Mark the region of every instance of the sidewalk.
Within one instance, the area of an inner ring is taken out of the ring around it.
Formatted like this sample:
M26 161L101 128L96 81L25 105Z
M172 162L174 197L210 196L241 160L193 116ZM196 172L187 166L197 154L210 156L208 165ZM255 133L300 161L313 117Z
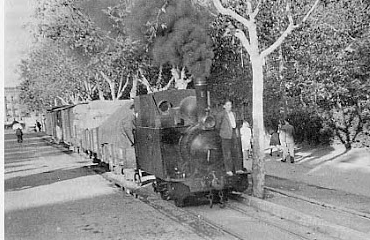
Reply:
M275 156L275 152L271 158L267 153L266 162L266 171L267 175L275 176L281 178L302 182L325 188L339 190L353 194L370 197L370 151L365 149L351 149L348 153L342 145L337 145L329 147L322 147L314 149L297 149L295 156L295 164L280 162L278 157Z
M295 163L283 163L275 152L272 157L266 153L266 188L267 196L264 202L257 199L250 200L255 202L253 206L261 210L268 211L283 218L319 229L339 239L370 239L370 151L363 149L354 149L347 151L340 145L310 149L297 149L295 156Z

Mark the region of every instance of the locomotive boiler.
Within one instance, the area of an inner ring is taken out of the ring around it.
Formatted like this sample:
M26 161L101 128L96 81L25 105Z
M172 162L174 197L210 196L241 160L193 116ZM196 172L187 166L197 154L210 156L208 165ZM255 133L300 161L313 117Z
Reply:
M192 196L207 196L210 201L211 207L216 198L222 207L230 191L245 191L248 186L248 177L247 173L226 176L225 171L220 138L215 126L215 118L210 112L206 81L198 78L195 82L195 89L171 90L152 93L136 97L134 101L136 114L135 147L138 168L156 176L156 181L153 185L155 191L160 193L161 197L166 200L173 199L177 206L183 206L186 199Z

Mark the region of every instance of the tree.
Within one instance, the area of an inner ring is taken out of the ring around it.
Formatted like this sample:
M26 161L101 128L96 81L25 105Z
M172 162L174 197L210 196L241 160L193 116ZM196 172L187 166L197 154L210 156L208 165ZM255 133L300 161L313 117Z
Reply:
M87 82L83 85L90 90L98 92L97 96L101 99L110 99L114 100L123 97L124 91L129 84L128 72L122 71L124 62L122 60L123 52L134 48L133 43L127 39L123 32L117 31L115 22L112 18L111 12L112 8L108 6L119 4L120 0L102 1L95 1L83 0L79 1L63 0L55 0L51 1L40 1L40 5L36 12L36 16L39 20L38 25L38 34L42 40L47 39L54 41L55 44L61 48L68 48L73 57L80 61L79 67L86 70L89 77Z
M87 81L84 69L79 65L77 60L72 57L65 51L48 42L43 42L45 43L37 47L35 46L28 59L22 59L20 67L21 71L21 75L24 80L21 85L22 89L21 95L21 99L29 105L31 109L40 111L43 108L52 106L56 100L64 104L75 103L91 98L91 92L84 88L84 82Z
M306 21L318 4L320 0L316 0L303 17L296 25L293 18L294 9L291 8L292 3L288 0L285 5L283 1L269 2L269 8L277 9L287 17L288 21L286 28L276 40L272 44L261 51L261 48L258 36L257 27L261 26L257 17L262 4L267 2L260 1L254 4L250 1L241 2L237 1L229 4L229 7L226 8L220 0L211 0L218 13L227 16L231 18L230 24L226 31L238 38L249 55L252 68L253 80L253 110L252 114L254 135L253 136L253 153L254 153L252 170L253 186L253 195L260 198L264 196L265 167L264 164L264 133L263 100L264 77L263 67L266 57L278 48L290 33ZM294 7L300 10L300 12L305 11L305 4L295 2ZM268 21L267 24L274 24L274 21Z
M218 16L211 24L210 29L210 36L213 42L213 47L214 57L210 76L207 80L208 85L212 95L212 102L216 105L221 105L226 97L234 100L235 110L239 111L244 118L248 118L249 116L248 112L251 112L251 107L252 101L251 92L252 83L251 68L248 60L246 51L244 49L239 43L235 36L228 36L224 34L224 28L228 26L228 22L227 18L223 16ZM242 106L241 108L237 108L237 106Z
M289 36L283 47L286 69L283 73L287 87L287 99L291 102L290 105L320 116L324 121L334 132L339 140L349 149L356 143L359 136L364 142L363 133L368 121L367 114L368 110L367 105L369 93L367 89L370 74L368 66L369 32L370 12L369 3L365 1L343 0L341 1L325 1L325 5L316 13L316 17L308 20L304 28L298 30Z

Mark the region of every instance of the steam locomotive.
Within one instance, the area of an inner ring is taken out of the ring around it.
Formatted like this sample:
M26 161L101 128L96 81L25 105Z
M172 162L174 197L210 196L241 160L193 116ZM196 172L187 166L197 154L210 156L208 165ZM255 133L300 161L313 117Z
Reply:
M231 191L242 192L248 188L248 173L236 174L229 176L225 174L224 164L221 145L221 139L215 127L216 119L210 112L209 99L206 82L199 78L195 82L195 89L173 90L163 91L135 97L134 103L136 114L135 149L138 168L156 176L156 180L153 186L155 191L160 193L161 197L166 200L171 199L175 201L176 206L184 206L185 200L192 196L199 197L204 196L208 197L211 207L216 200L222 208L228 195ZM237 161L242 161L241 153Z
M47 132L59 143L67 144L77 151L86 154L96 162L102 162L109 166L109 170L117 174L122 174L131 179L145 181L145 179L154 180L153 185L155 191L159 193L164 200L174 199L176 206L184 206L186 199L193 197L208 197L211 207L216 200L222 208L228 195L231 191L242 192L248 188L248 173L236 174L228 176L225 171L220 137L215 127L215 118L210 112L210 101L206 83L203 79L195 79L195 89L169 90L138 96L133 100L111 101L95 101L82 104L57 107L49 110L47 116ZM134 146L121 128L132 116L131 107L134 103L135 114ZM241 153L237 161L242 161Z

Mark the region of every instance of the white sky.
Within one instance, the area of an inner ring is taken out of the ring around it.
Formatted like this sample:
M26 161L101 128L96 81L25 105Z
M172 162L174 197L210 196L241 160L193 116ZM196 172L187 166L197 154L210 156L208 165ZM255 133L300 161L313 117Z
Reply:
M4 13L4 87L10 87L19 85L20 81L20 76L18 72L18 66L20 63L21 59L26 57L28 52L31 48L31 45L33 40L31 35L28 30L23 27L30 21L30 17L33 13L35 0L5 0Z

